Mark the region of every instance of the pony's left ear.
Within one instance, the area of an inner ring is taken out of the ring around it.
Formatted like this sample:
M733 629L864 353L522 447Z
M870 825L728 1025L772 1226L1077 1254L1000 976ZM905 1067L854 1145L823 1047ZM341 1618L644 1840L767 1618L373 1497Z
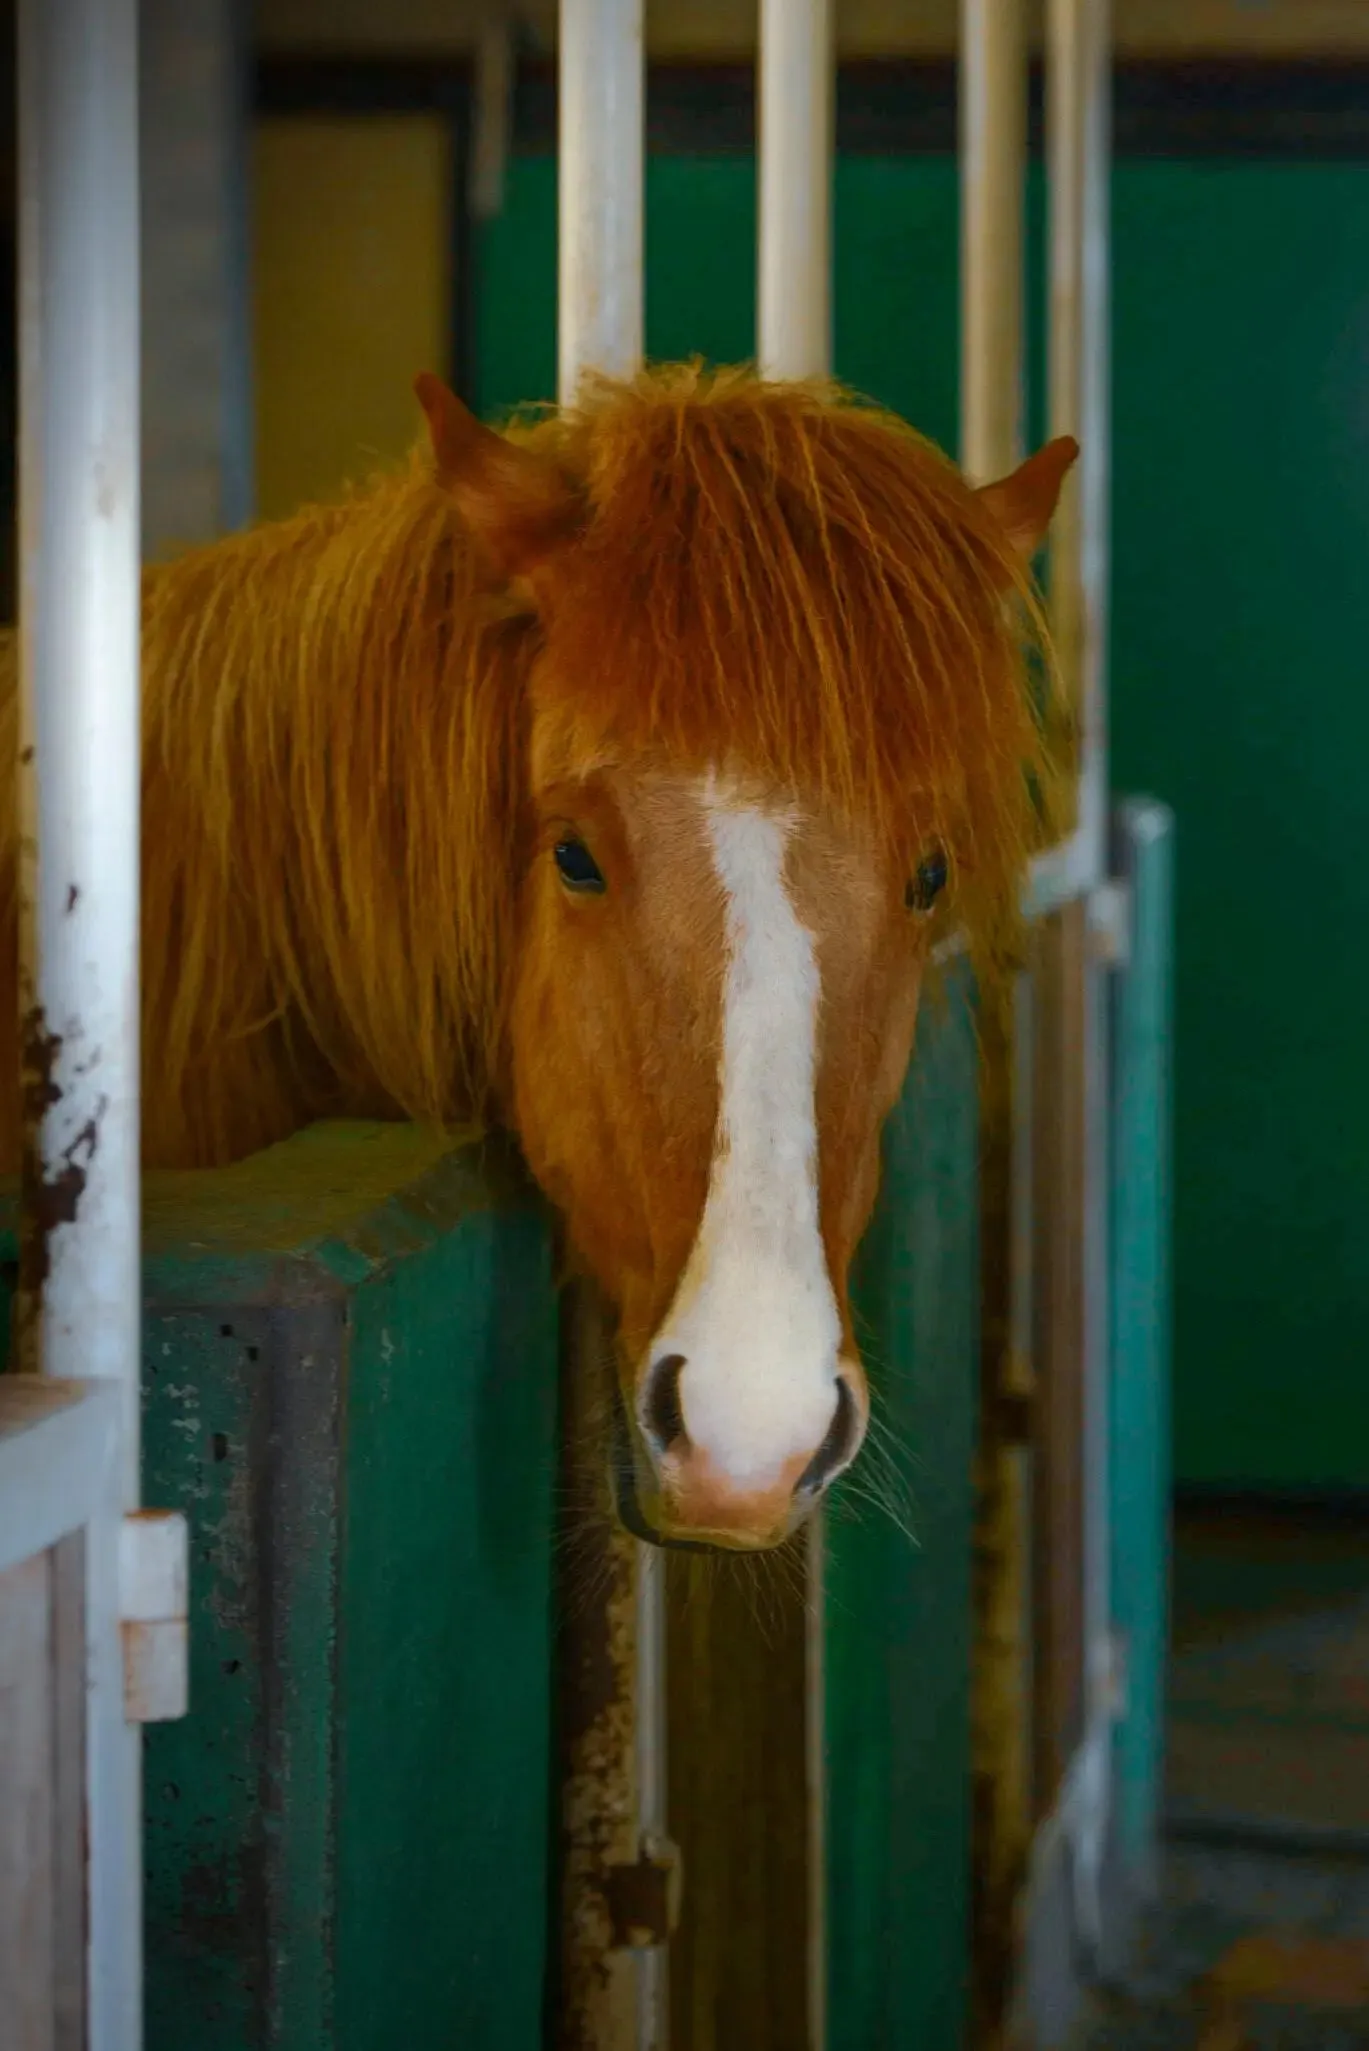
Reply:
M1044 541L1058 501L1064 478L1079 454L1079 444L1069 435L1050 440L1007 477L979 489L977 496L994 517L1023 561L1030 561Z
M424 372L416 378L414 390L427 418L438 480L449 491L496 574L503 579L534 578L557 548L571 538L583 521L582 498L556 466L479 422L439 378Z

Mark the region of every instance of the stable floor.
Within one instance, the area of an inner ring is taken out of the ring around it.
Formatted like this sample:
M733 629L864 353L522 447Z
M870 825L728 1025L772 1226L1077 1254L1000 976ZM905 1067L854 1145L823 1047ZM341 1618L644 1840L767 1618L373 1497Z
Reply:
M1146 1923L1127 1973L1095 2004L1083 2036L1095 2051L1369 2051L1369 1517L1306 1507L1273 1512L1211 1507L1181 1515L1176 1527L1169 1744L1168 1832L1161 1899Z

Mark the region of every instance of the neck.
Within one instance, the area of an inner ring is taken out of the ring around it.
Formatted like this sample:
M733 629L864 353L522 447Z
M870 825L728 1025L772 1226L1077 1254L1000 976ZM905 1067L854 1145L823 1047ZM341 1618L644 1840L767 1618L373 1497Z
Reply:
M146 784L144 953L146 1029L179 1098L215 1102L213 1151L221 1158L261 1141L246 1089L260 1093L262 1060L275 1074L274 1121L383 1110L444 1122L482 1110L496 1058L514 879L525 633L490 617L446 499L417 469L343 505L238 537L148 577L145 617Z

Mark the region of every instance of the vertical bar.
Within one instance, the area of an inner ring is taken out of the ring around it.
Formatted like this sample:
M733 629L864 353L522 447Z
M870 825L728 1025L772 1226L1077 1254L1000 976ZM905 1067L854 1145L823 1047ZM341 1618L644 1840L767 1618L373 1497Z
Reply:
M835 88L830 0L760 0L758 107L758 232L757 353L762 375L780 380L827 375L831 354L831 194Z
M1063 502L1050 562L1053 629L1077 724L1076 887L1089 894L1105 881L1107 862L1106 608L1108 565L1108 230L1110 207L1110 0L1047 0L1047 138L1051 189L1049 410L1051 432L1077 435L1082 455ZM1082 1552L1078 1656L1085 1722L1079 1756L1070 1769L1074 1793L1068 1826L1078 1934L1089 1945L1101 1936L1099 1886L1110 1792L1112 1673L1108 1475L1108 1043L1103 970L1086 946L1076 988L1078 1048L1059 1085L1066 1096L1053 1115L1080 1130L1079 1474L1074 1482Z
M1102 882L1107 860L1106 616L1108 579L1109 404L1110 0L1048 0L1047 111L1051 204L1050 432L1075 434L1082 445L1076 480L1066 487L1050 562L1053 629L1079 721L1079 832L1086 846L1088 883ZM1087 994L1083 1082L1088 1149L1087 1348L1091 1415L1085 1435L1092 1503L1085 1615L1095 1644L1107 1628L1106 1496L1099 1479L1107 1473L1106 1419L1103 1410L1106 1340L1106 1088L1103 1007L1094 976Z
M1036 1633L1033 1654L1035 1782L1040 1816L1054 1808L1087 1728L1086 1659L1088 1628L1085 1592L1093 1534L1088 1530L1084 1505L1088 1392L1087 1380L1085 1244L1095 1225L1088 1208L1085 1097L1081 1086L1085 1059L1087 955L1087 902L1076 896L1036 928L1034 954L1033 1269L1033 1349L1037 1397L1034 1454L1036 1553L1034 1564Z
M559 1972L552 2039L558 2051L622 2051L638 2045L640 1985L636 1953L620 1944L613 1897L615 1869L633 1868L640 1852L637 1804L639 1709L636 1670L639 1602L638 1545L614 1518L606 1496L603 1436L614 1368L612 1340L600 1297L587 1281L574 1280L561 1292L561 1487L568 1508L562 1528L559 1643L560 1799Z
M1080 277L1082 346L1080 416L1081 764L1080 819L1096 877L1101 881L1109 866L1109 785L1107 701L1107 649L1109 581L1110 383L1111 0L1090 0L1083 35L1080 136L1083 180ZM1112 1650L1109 1371L1110 1332L1109 1047L1107 971L1094 954L1086 980L1084 1033L1085 1189L1089 1224L1084 1251L1086 1388L1085 1463L1087 1683L1091 1717L1101 1729L1111 1721L1114 1683ZM1102 1845L1096 1840L1090 1855L1096 1868Z
M1114 984L1109 1168L1113 1234L1111 1251L1110 1378L1113 1402L1110 1488L1114 1530L1112 1577L1114 1616L1125 1646L1125 1707L1117 1733L1118 1845L1133 1899L1151 1897L1159 1875L1164 1774L1164 1720L1169 1582L1169 1343L1171 1316L1169 1253L1172 1207L1172 1030L1174 822L1166 807L1137 799L1117 807L1112 823L1114 862L1130 893L1129 942L1124 965Z
M757 356L762 375L776 380L827 376L831 365L831 231L835 110L835 68L831 0L760 0L758 84L758 209ZM808 2013L810 2046L821 2051L827 2040L827 1832L826 1828L824 1528L820 1512L809 1522L807 1539L806 1698L806 1788L809 1837Z
M86 1816L88 1835L87 2025L90 2051L136 2051L141 2041L141 1733L124 1721L117 1576L119 1518L139 1500L138 886L139 756L139 296L136 0L20 0L20 594L21 1044L25 1113L20 1305L22 1357L57 1377L106 1377L119 1388L121 1433L110 1502L86 1549Z
M643 0L561 0L559 58L558 394L562 404L572 404L586 370L630 376L639 366L643 348Z
M1106 868L1107 790L1105 686L1109 389L1108 310L1108 233L1110 178L1110 0L1047 0L1046 107L1049 190L1049 293L1048 414L1050 435L1074 434L1082 446L1079 464L1065 486L1053 533L1050 589L1053 635L1078 725L1078 828L1086 840L1088 880L1101 881Z
M961 0L959 60L961 226L961 462L968 475L979 484L1010 472L1021 458L1024 210L1027 75L1023 0Z
M1030 1450L1021 1443L1020 1417L1030 1391L1031 1165L1030 1018L1025 977L1019 977L1004 1008L986 1007L981 1023L980 1118L980 1274L981 1370L978 1443L979 1543L972 1684L975 1792L972 1853L976 1877L972 1937L976 2027L987 2038L998 2034L1011 1981L1013 1910L1030 1835ZM981 484L1010 473L1022 456L1027 68L1025 0L961 0L958 55L960 207L960 457L968 477Z
M561 0L558 61L559 89L558 397L563 405L573 405L586 372L631 376L643 354L644 0ZM664 1577L660 1558L616 1528L607 1538L604 1629L628 1664L620 1669L619 1688L629 1688L634 1747L630 1757L619 1754L623 1702L604 1705L602 1734L589 1733L583 1756L597 1758L599 1775L615 1782L598 1790L611 1809L631 1808L636 1841L618 1853L630 1861L665 1831ZM666 2030L666 1953L659 1945L636 1954L636 2040L638 2051L659 2051ZM612 2003L590 1997L603 2021L593 2022L585 2005L586 2030L613 2031Z
M665 1558L657 1548L636 1544L636 1759L636 1817L642 1855L656 1856L665 1849L668 1822L666 1645L667 1635ZM637 2051L666 2051L669 2035L668 1952L664 1944L642 1950L638 1956Z

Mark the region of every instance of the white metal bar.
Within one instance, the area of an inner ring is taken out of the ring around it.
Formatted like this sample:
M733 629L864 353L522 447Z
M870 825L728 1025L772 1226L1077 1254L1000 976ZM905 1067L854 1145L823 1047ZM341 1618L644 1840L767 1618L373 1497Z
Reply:
M643 0L561 0L558 64L559 113L558 393L562 404L572 404L586 369L628 376L638 368L643 350L643 200L644 154Z
M1080 583L1083 605L1080 663L1082 729L1080 824L1093 843L1099 881L1106 873L1108 861L1108 642L1110 573L1111 393L1110 242L1112 138L1112 51L1111 0L1090 0L1086 15L1083 56L1081 143L1083 170L1081 297L1082 361L1080 375Z
M1052 601L1081 723L1079 841L1089 891L1103 885L1107 870L1107 769L1105 699L1108 455L1108 224L1110 180L1110 0L1049 0L1047 90L1052 187L1051 256L1052 275L1051 431L1075 433L1081 445L1077 488L1066 498L1065 544L1052 560ZM1105 1643L1108 1625L1106 1453L1106 1035L1101 978L1090 974L1085 1054L1089 1242L1085 1250L1087 1396L1085 1442L1090 1538L1085 1560L1085 1620L1090 1650Z
M138 919L139 713L139 320L136 0L19 0L20 320L21 1029L27 1103L26 1268L43 1283L21 1301L26 1355L62 1379L100 1378L114 1384L118 1430L109 1493L88 1526L86 1547L86 1812L88 1833L87 2023L89 2051L137 2051L141 2041L141 1734L124 1718L118 1574L121 1517L137 1504L139 1448Z
M1076 476L1066 488L1051 555L1051 609L1056 644L1079 723L1078 811L1066 866L1090 895L1104 885L1107 873L1107 797L1106 647L1108 563L1109 420L1110 0L1047 0L1047 133L1050 185L1050 431L1075 434L1082 448ZM1078 1933L1087 1946L1101 1941L1100 1877L1110 1799L1110 1728L1115 1708L1110 1603L1110 1525L1107 1398L1108 1274L1106 970L1093 962L1087 970L1084 1025L1085 1233L1083 1622L1087 1728L1061 1800L1062 1825L1072 1845Z
M572 405L587 371L629 376L641 365L644 337L643 286L644 92L643 0L561 0L558 55L559 103L558 399ZM665 1583L662 1558L652 1547L632 1546L634 1575L636 1827L640 1852L653 1847L666 1831ZM666 1951L658 1946L637 1953L636 2051L664 2051L668 2028Z
M777 380L827 376L831 366L831 235L835 110L835 68L831 0L760 0L757 122L758 149L757 359L763 376ZM809 1838L808 2014L811 2051L821 2051L827 2040L827 1971L825 1688L825 1531L820 1511L810 1519L806 1549L806 1750Z
M1009 473L1021 459L1023 354L1024 202L1027 82L1024 0L961 0L959 58L961 241L961 462L970 479L982 484Z
M130 1507L137 1501L139 1281L138 1058L139 575L138 570L138 289L136 0L21 0L22 58L21 626L24 955L22 973L25 1070L40 1084L38 1145L43 1203L41 1359L47 1373L111 1378L123 1388L122 1460Z
M757 357L763 376L778 379L800 379L828 374L831 354L831 193L835 87L830 0L760 0L758 104L758 194Z
M1108 357L1107 302L1110 135L1110 49L1108 0L1048 0L1046 23L1046 98L1049 187L1049 291L1048 410L1050 435L1073 434L1082 445L1079 463L1064 488L1053 530L1050 564L1052 630L1061 667L1079 722L1078 824L1089 888L1103 880L1106 864L1106 754L1105 675L1108 460Z

